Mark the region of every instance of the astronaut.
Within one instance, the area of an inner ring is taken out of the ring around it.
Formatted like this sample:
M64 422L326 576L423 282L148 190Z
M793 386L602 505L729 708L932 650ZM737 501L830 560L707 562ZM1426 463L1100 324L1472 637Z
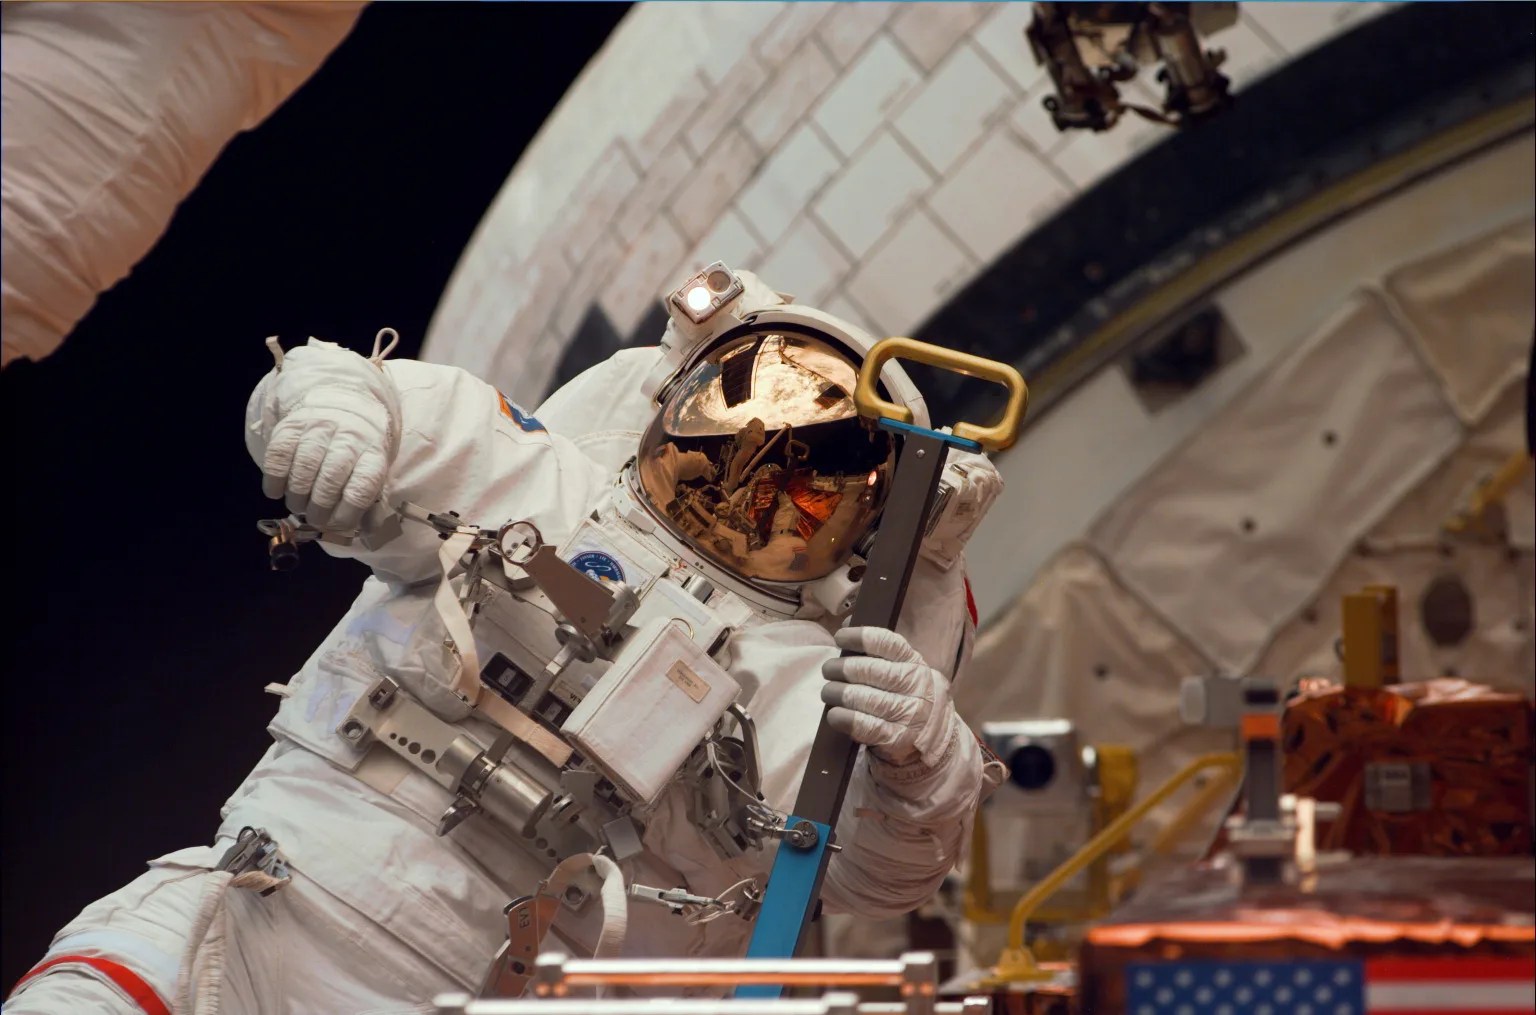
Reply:
M511 819L447 789L420 744L387 734L377 708L408 707L424 727L484 749L475 762L528 784L552 770L537 750L565 750L560 788L595 763L620 788L587 804L617 801L641 840L628 851L605 839L625 881L719 900L766 883L773 847L735 849L716 821L701 821L697 785L672 772L645 789L645 761L665 751L689 718L620 730L621 747L577 740L578 753L550 735L550 716L570 722L638 649L593 662L559 650L560 674L524 712L487 687L485 659L557 656L542 591L464 601L452 519L523 525L598 588L635 589L663 633L728 621L703 647L682 636L694 668L670 679L697 705L725 683L756 719L757 788L764 808L788 813L821 715L862 744L822 894L826 911L894 917L926 900L960 856L975 807L1004 774L950 706L948 684L967 658L973 634L960 551L1002 485L985 458L963 454L951 464L943 512L929 530L897 630L843 627L857 579L850 567L878 520L895 457L892 437L857 420L851 399L868 336L824 313L795 305L747 273L708 276L707 315L679 299L661 348L623 352L574 379L532 415L458 368L359 355L318 341L289 351L251 394L245 436L268 493L316 528L355 535L321 545L373 568L357 601L280 695L271 748L225 805L215 843L162 856L134 883L86 907L12 993L7 1012L422 1012L442 990L478 990L508 930L503 907L543 883L562 854L547 800ZM602 887L558 912L550 944L581 954L602 950L617 915L627 956L735 955L744 950L752 925L738 914L703 920ZM888 395L927 422L920 394L893 364L879 378ZM440 526L389 524L392 504L427 506ZM697 604L692 627L667 611L679 587ZM575 713L557 715L544 706L574 688ZM362 750L356 728L371 715L377 721Z

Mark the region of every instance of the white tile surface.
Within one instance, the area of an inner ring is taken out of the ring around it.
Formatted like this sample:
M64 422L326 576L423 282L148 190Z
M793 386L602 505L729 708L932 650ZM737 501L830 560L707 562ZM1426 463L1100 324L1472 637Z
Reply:
M755 177L737 197L736 206L759 235L771 245L783 235L811 198L842 165L842 159L809 124L802 124L774 153Z
M690 238L702 237L712 228L718 215L730 204L760 163L761 157L753 144L738 128L732 127L706 152L702 154L696 168L671 195L670 207L675 221Z
M568 282L558 288L559 298L551 318L551 326L567 336L574 335L591 304L608 283L633 248L632 244L619 245L603 243L595 246L588 259L573 269Z
M519 267L507 279L515 279L515 284L529 288L530 296L515 319L517 327L531 333L540 331L550 322L573 273L568 262L552 244L543 249L527 264Z
M904 5L898 3L869 0L865 2L850 2L837 4L834 12L819 26L817 37L840 67L847 65L888 21L894 12Z
M878 129L889 114L921 78L921 70L882 34L865 50L815 109L813 117L844 155L851 155Z
M771 151L810 107L828 88L836 77L836 69L820 46L808 44L781 66L772 81L760 91L741 118L741 126L763 151Z
M1351 29L1391 8L1393 4L1344 2L1293 2L1249 3L1239 9L1288 53L1294 55L1310 48L1339 32ZM1218 33L1211 38L1214 46L1224 33Z
M1016 132L1033 147L1044 155L1063 147L1070 134L1058 131L1042 104L1045 97L1055 93L1048 77L1037 82L1014 107L1009 119Z
M1245 16L1240 16L1237 24L1206 39L1206 49L1222 50L1227 56L1218 70L1230 80L1234 94L1276 67L1284 57L1281 51L1257 31Z
M893 121L894 128L941 174L947 174L1004 109L1016 99L1012 86L986 63L975 48L964 44L955 49L908 101Z
M761 263L758 272L765 284L777 291L792 294L800 304L818 306L839 284L848 267L848 261L811 217L807 216L799 220Z
M562 238L566 251L575 262L583 259L640 180L630 160L619 143L609 146L585 175L572 194L563 221L551 231Z
M986 18L975 29L972 35L973 43L985 53L997 67L1010 77L1021 91L1030 91L1047 75L1045 69L1037 64L1023 33L1032 16L1032 4L1026 0L1009 0L1005 2L991 4Z
M847 296L846 291L841 291L817 307L827 313L861 329L875 338L885 337L878 326L871 322L870 316Z
M1070 200L1074 193L1004 125L992 129L980 146L927 198L927 204L982 264L989 263L1012 244Z
M654 161L636 187L632 189L614 222L614 230L626 244L633 242L663 208L666 199L694 169L693 159L681 145L673 145Z
M1064 145L1050 155L1051 160L1069 180L1080 189L1086 189L1133 159L1152 146L1173 136L1174 128L1150 122L1133 113L1126 113L1112 129L1102 132L1072 131Z
M689 243L667 218L659 218L644 235L640 243L630 249L624 261L601 290L600 304L620 337L629 336L664 289L678 281L675 277L689 250Z
M506 347L512 346L517 354L525 352L537 334L546 326L572 274L563 255L554 244L548 244L527 263L508 267L493 284L496 295L514 290L520 294L516 309L509 313L510 306L493 302L487 304L484 312L475 312L465 324L465 330L475 339L466 346L466 353L452 362L477 373L487 370ZM504 389L511 396L520 397L512 391Z
M838 5L820 0L796 0L785 5L784 11L752 45L751 49L771 66L776 66L799 51L819 25Z
M707 236L697 244L685 270L696 271L717 260L724 261L729 267L755 270L761 255L761 245L739 213L733 209L727 209L720 217Z
M480 376L521 407L532 409L542 401L550 386L555 370L569 340L569 335L551 327L538 334L507 334L495 349L495 358Z
M846 287L848 294L874 318L872 322L885 334L908 334L956 288L974 273L976 262L964 251L924 212L919 211L907 217L889 238L861 266L850 278Z
M932 182L931 176L888 131L883 131L823 192L813 205L814 211L855 257L862 257L891 225L907 211Z
M891 19L890 32L924 69L934 68L952 49L988 12L988 4L963 2L916 2L907 4Z
M767 80L768 73L760 63L745 55L710 92L704 105L684 129L683 135L692 151L700 153L708 150L727 127L738 119L740 114Z
M773 33L773 26L782 15L801 4L761 0L714 0L708 3L659 4L654 6L672 10L660 15L671 31L681 34L709 82L720 82L730 73L740 59L755 46L760 38Z
M649 167L662 152L671 146L701 108L709 93L709 82L697 71L693 80L697 86L686 87L672 96L657 117L645 130L633 144L631 149L640 167Z

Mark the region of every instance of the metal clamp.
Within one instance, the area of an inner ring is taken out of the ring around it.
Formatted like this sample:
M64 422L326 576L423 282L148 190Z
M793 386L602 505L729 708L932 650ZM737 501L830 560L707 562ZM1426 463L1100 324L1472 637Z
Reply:
M224 854L215 869L219 871L227 871L236 876L255 870L286 883L290 875L287 863L281 856L275 842L266 830L245 826L240 832L235 842ZM281 884L260 891L259 895L266 896L278 890Z
M730 904L719 898L696 895L680 888L674 889L661 889L639 884L630 885L628 894L634 898L665 905L675 914L680 914L685 907L712 908L730 908Z
M966 422L956 423L952 429L954 437L975 442L988 451L1001 451L1013 445L1027 409L1028 388L1021 374L1010 365L903 337L893 337L878 342L864 359L855 392L855 403L860 416L911 424L914 417L910 409L890 402L879 395L876 386L880 372L885 363L893 359L906 359L964 375L991 381L1008 389L1009 397L1000 420L989 428Z

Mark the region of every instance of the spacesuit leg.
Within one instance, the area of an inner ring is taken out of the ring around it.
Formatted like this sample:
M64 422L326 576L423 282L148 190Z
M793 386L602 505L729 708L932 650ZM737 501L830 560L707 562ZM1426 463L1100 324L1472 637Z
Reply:
M20 983L3 1009L7 1015L72 1015L77 1012L122 1015L257 1015L277 1011L298 1015L349 1012L365 1015L415 1015L432 1011L433 994L462 987L448 975L296 871L287 886L267 897L233 886L227 873L208 870L223 851L202 847L164 857L128 886L90 905L56 937L47 954Z
M41 961L19 982L5 1008L8 1015L70 1012L79 999L89 999L90 1007L82 1010L163 1015L193 1009L179 1001L190 997L191 977L183 973L187 958L196 958L203 941L193 942L200 912L208 900L215 874L199 867L157 861L150 870L123 888L86 907L55 939ZM206 853L208 866L219 858L212 849L183 851L163 860L198 862ZM214 933L209 959L229 952L229 943L222 934ZM217 996L217 991L208 989L204 996ZM213 921L204 918L209 931Z
M117 1015L167 1012L151 1001L135 1001L132 991L136 990L131 970L108 968L111 972L85 971L72 967L52 969L28 982L25 991L2 1007L6 1015L60 1015L64 1013L83 1015Z

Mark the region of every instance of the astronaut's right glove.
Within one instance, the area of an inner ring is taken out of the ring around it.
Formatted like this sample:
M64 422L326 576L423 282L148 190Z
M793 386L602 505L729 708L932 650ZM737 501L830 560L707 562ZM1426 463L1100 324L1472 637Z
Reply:
M268 497L283 498L288 509L315 525L343 532L355 529L364 512L380 499L400 440L400 412L398 396L381 364L331 343L311 339L309 344L286 353L277 369L267 375L253 392L246 410L246 447L263 470L263 491Z
M822 701L832 706L827 715L828 724L870 748L877 759L890 765L904 766L915 763L930 771L947 761L962 723L951 702L948 681L944 674L930 666L902 635L882 627L854 627L836 631L835 643L841 649L862 654L835 658L824 663Z

